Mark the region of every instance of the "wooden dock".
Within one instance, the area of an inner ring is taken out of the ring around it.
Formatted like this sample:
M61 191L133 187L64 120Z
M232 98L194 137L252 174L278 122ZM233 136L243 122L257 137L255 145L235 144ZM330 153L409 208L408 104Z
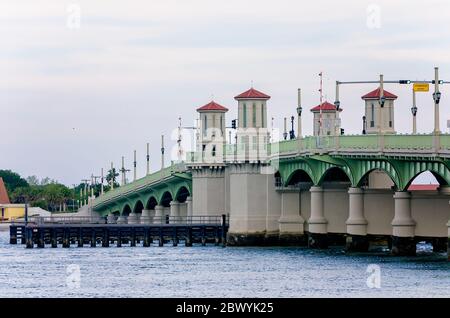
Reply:
M87 246L94 247L98 246L107 247L114 245L118 247L127 246L133 247L141 244L145 247L150 247L156 240L159 247L170 242L174 247L183 242L185 246L192 246L195 242L204 246L209 243L226 246L226 234L229 227L226 216L217 216L165 217L161 220L147 224L122 224L108 223L106 218L98 217L92 218L88 217L40 218L33 218L26 222L15 222L10 225L10 244L25 244L27 248L44 248L47 244L53 248L60 246L67 248L74 246L82 247Z

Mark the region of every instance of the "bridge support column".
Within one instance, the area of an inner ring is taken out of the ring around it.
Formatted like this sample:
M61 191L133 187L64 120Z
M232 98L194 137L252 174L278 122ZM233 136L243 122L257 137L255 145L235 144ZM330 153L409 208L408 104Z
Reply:
M448 259L450 262L450 219L447 224L448 230L448 240L447 249Z
M107 223L110 224L114 224L116 223L116 219L114 214L112 213L110 213L107 217Z
M140 224L150 224L152 220L151 215L151 210L143 209L142 212L140 220Z
M408 256L416 254L415 229L416 222L412 219L411 208L411 194L408 192L397 192L394 194L395 210L394 218L391 224L393 228L392 247L391 254L398 255L404 255Z
M346 247L347 251L362 251L360 252L368 251L369 247L369 241L367 235L367 225L368 223L364 215L364 191L360 188L352 187L348 189L349 201L349 216L346 222L347 234L347 238Z
M279 239L281 244L288 245L302 245L306 242L304 234L304 224L305 220L301 215L300 199L301 193L297 192L283 192L281 195L281 216L278 221L279 225Z
M179 207L179 211L180 221L184 223L185 221L186 223L187 215L187 203L185 202L181 203L180 203Z
M164 219L163 210L164 212L164 207L161 205L156 205L155 208L155 216L153 222L158 224L163 223Z
M187 212L188 220L191 216L192 218L193 212L193 206L192 197L190 196L189 195L186 199L187 208Z
M131 212L128 217L127 222L129 224L139 224L139 219L138 215L134 212Z
M325 219L324 214L323 205L324 207L323 198L323 188L319 186L314 186L310 188L311 198L311 215L308 221L309 229L308 246L312 248L328 248L327 227L328 221Z
M169 221L175 223L180 222L180 204L178 201L174 200L170 202L170 214L171 220Z
M127 218L126 216L120 215L118 218L116 223L119 224L127 224Z

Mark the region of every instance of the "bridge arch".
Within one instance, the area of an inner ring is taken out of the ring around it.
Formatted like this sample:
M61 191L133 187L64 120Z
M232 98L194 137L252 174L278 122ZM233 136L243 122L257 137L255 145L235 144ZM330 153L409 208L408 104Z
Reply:
M295 170L289 177L289 178L286 183L287 186L292 185L296 185L296 184L305 182L309 183L313 183L313 180L308 173L304 170L298 169L300 170Z
M161 205L165 207L170 207L170 203L173 199L173 195L172 194L169 190L165 190L167 191L163 192L159 201L159 205Z
M400 175L396 167L390 161L386 160L351 160L348 164L352 169L355 173L355 186L359 187L363 185L370 173L377 171L381 171L385 173L393 182L395 187L400 188L401 184Z
M319 179L317 183L318 185L322 185L325 182L331 181L332 182L347 182L352 183L352 177L349 173L348 169L344 169L343 167L337 166L329 166L322 174Z
M142 211L144 208L144 206L141 200L137 200L135 204L134 203L133 212L136 213L142 213Z
M180 186L176 192L174 199L175 200L181 203L185 202L188 196L192 195L191 194L189 190L186 186Z
M308 176L310 180L315 181L314 174L312 169L308 163L304 161L293 161L295 162L284 163L281 165L278 171L279 175L280 175L281 179L285 186L289 185L296 172L301 170L302 171Z
M131 212L132 210L129 204L127 203L125 204L124 205L121 210L121 215L124 216L128 216Z
M413 170L407 177L405 180L405 185L403 190L407 190L412 183L417 177L425 172L430 172L436 179L440 186L450 185L450 171L445 165L441 165L437 163L425 165L422 162L422 169Z
M154 210L155 206L159 204L158 203L157 198L153 195L151 195L146 201L146 203L145 208L149 210Z

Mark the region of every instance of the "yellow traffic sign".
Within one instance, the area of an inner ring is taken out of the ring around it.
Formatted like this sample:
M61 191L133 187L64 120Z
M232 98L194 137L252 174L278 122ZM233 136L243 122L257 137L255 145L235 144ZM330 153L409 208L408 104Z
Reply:
M428 92L429 90L429 84L427 83L415 83L414 82L413 87L414 92Z

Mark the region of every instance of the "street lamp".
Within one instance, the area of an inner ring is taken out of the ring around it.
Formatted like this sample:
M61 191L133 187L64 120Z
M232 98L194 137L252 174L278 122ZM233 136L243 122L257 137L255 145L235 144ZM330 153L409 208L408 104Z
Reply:
M411 111L414 117L415 116L416 116L418 108L414 105L415 106L411 107Z
M386 99L384 95L380 97L380 102L379 100L380 106L381 107L383 108L386 100Z
M295 139L294 126L294 116L291 116L291 127L290 136L290 140Z
M441 97L441 93L442 92L438 91L434 93L433 94L433 99L437 105L438 104L439 104Z

